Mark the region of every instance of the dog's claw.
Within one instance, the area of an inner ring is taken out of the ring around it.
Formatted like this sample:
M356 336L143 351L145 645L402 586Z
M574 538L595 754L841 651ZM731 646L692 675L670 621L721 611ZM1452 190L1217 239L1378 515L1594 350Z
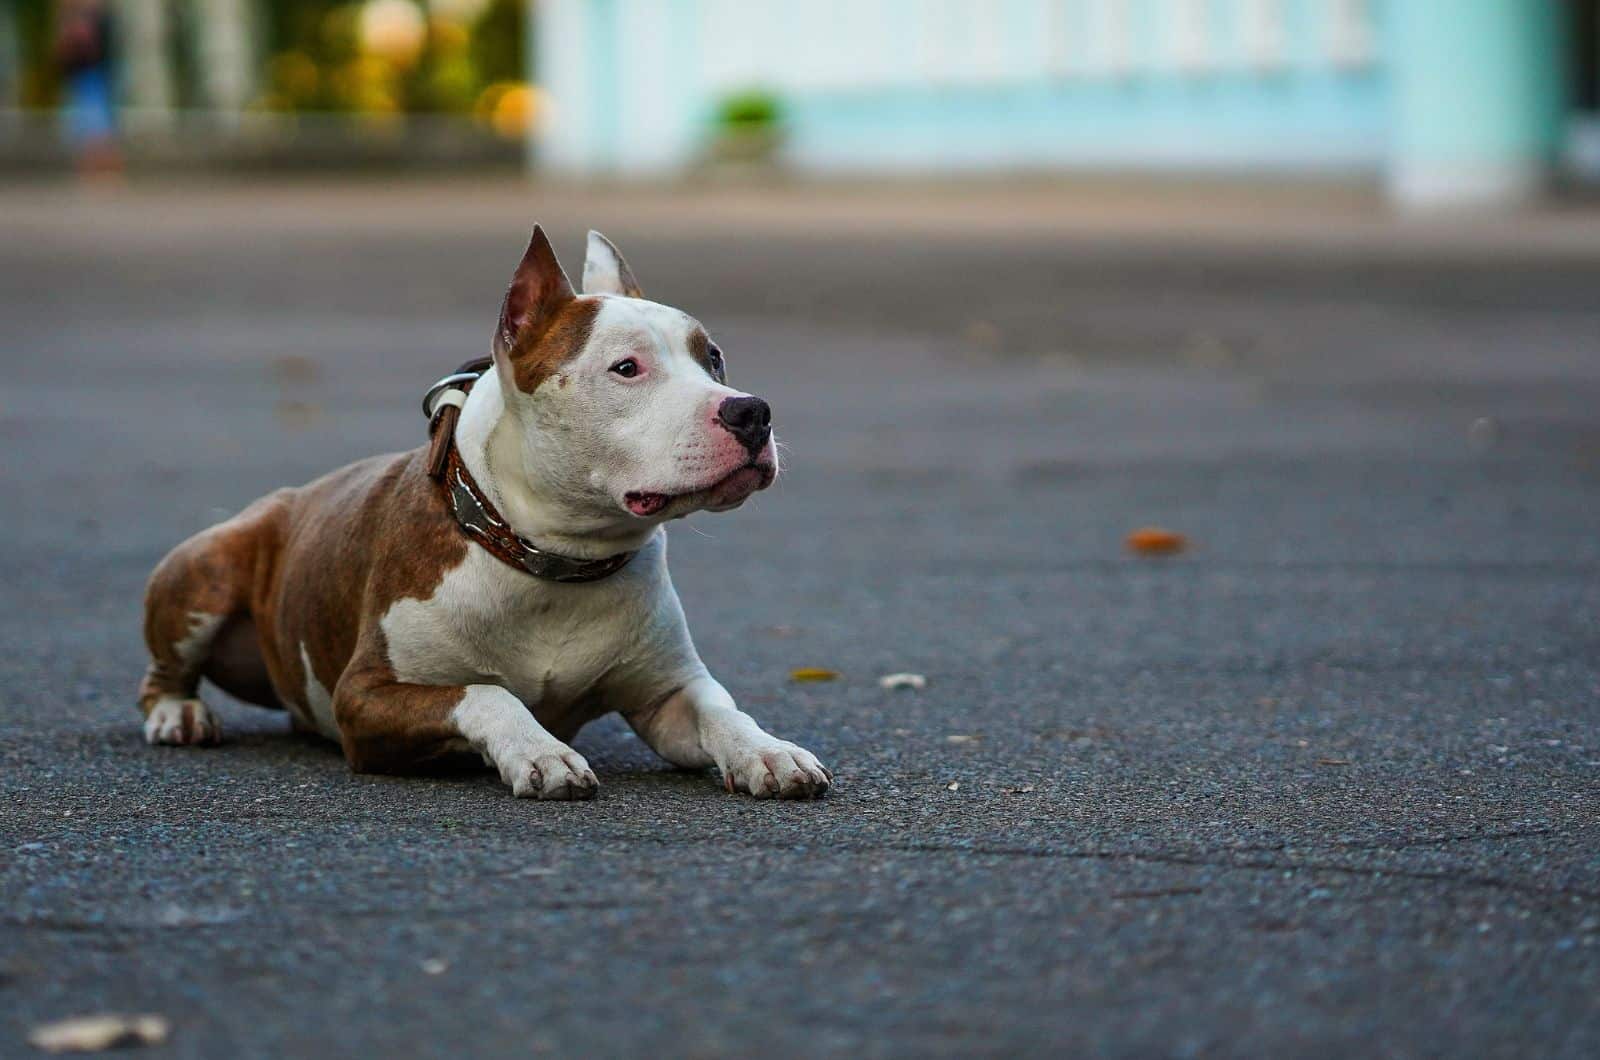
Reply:
M566 751L559 754L545 754L518 762L507 779L515 796L521 798L535 798L548 801L575 801L593 798L598 788L598 780L585 761L576 752Z
M776 745L749 749L723 766L724 787L730 792L744 792L755 798L812 799L821 797L831 785L831 774L807 751L795 745L776 741Z
M196 698L182 699L167 697L157 701L148 714L143 731L147 743L154 745L193 746L213 746L221 742L221 725L202 701Z

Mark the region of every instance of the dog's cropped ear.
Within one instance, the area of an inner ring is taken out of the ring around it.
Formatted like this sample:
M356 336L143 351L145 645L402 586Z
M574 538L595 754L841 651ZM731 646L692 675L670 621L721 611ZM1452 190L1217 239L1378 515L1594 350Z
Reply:
M642 292L630 268L614 244L598 231L590 230L588 234L586 258L583 274L583 294L608 294L621 295L633 298L643 298Z
M542 333L561 310L577 297L541 226L536 225L526 251L517 268L503 301L495 339L495 352L508 356Z

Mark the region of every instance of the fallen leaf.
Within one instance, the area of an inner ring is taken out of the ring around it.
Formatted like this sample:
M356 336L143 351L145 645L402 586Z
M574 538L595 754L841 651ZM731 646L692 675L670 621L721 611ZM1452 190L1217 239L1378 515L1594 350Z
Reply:
M946 786L946 790L951 791L957 791L960 787L960 781L951 781Z
M1010 786L1001 788L1003 794L1017 794L1030 793L1036 789L1032 783L1019 786Z
M974 742L982 738L974 734L951 734L946 736L946 742L952 744L964 744Z
M838 672L830 669L811 667L803 667L792 670L790 675L792 680L798 682L822 682L835 680L840 676Z
M926 687L926 677L920 674L906 672L908 673L893 673L882 676L879 680L880 687L887 690L904 689L921 690Z
M272 373L281 384L298 384L315 382L322 373L317 361L302 355L288 355L275 358L271 365Z
M1321 757L1317 759L1317 765L1330 766L1345 766L1351 764L1349 759L1345 759L1330 757Z
M27 1039L36 1048L52 1053L79 1052L96 1052L123 1046L160 1044L167 1039L170 1027L165 1017L149 1014L132 1016L102 1014L69 1018L35 1028Z
M1145 527L1134 530L1126 537L1126 547L1136 554L1150 556L1178 554L1187 548L1188 542L1185 536L1177 532L1157 527Z

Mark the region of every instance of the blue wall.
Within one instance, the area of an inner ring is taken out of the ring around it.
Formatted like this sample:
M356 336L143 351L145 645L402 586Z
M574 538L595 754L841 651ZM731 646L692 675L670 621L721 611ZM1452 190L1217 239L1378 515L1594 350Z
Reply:
M1238 3L1204 0L1205 69L1182 70L1170 54L1172 0L1132 0L1128 5L1126 68L1117 74L1096 68L1090 3L1046 0L993 0L983 8L994 22L1003 75L941 82L916 69L916 26L937 8L911 0L883 0L881 5L904 36L874 56L891 73L878 84L813 89L778 86L790 109L790 160L806 168L872 170L1105 167L1335 171L1374 170L1383 163L1388 129L1389 79L1379 36L1373 56L1358 63L1340 64L1329 57L1328 4L1318 0L1280 0L1282 46L1273 62L1264 66L1248 51ZM1384 24L1384 3L1369 4L1375 30Z
M1360 169L1377 166L1385 155L1387 81L1381 74L1333 79L1290 73L1266 77L1138 75L1116 82L833 92L790 97L792 156L800 165L827 168L1155 167L1168 168Z
M1397 174L1424 197L1475 186L1509 194L1546 172L1560 128L1562 25L1559 0L536 0L528 0L541 25L540 59L557 115L542 155L554 169L666 174L695 164L716 132L714 113L726 95L755 88L773 90L787 105L788 159L800 168L833 172L941 172L1080 168Z

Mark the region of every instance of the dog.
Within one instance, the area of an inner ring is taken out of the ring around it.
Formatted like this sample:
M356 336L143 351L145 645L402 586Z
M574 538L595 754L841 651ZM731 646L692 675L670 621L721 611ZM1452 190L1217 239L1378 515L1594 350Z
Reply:
M409 773L463 753L481 755L516 796L569 801L595 796L597 776L568 742L585 723L614 710L666 761L687 769L718 768L726 790L760 797L815 798L834 780L812 752L766 733L710 674L695 650L667 568L664 523L698 510L727 511L771 485L780 471L767 403L727 385L723 354L698 322L676 309L645 299L628 265L609 239L590 231L581 294L575 292L542 229L536 226L503 300L488 358L429 391L430 445L357 462L301 487L280 489L178 545L153 571L146 595L144 634L152 660L138 694L146 741L155 745L208 746L222 738L217 718L197 694L201 677L247 703L287 709L295 728L336 740L355 772Z

